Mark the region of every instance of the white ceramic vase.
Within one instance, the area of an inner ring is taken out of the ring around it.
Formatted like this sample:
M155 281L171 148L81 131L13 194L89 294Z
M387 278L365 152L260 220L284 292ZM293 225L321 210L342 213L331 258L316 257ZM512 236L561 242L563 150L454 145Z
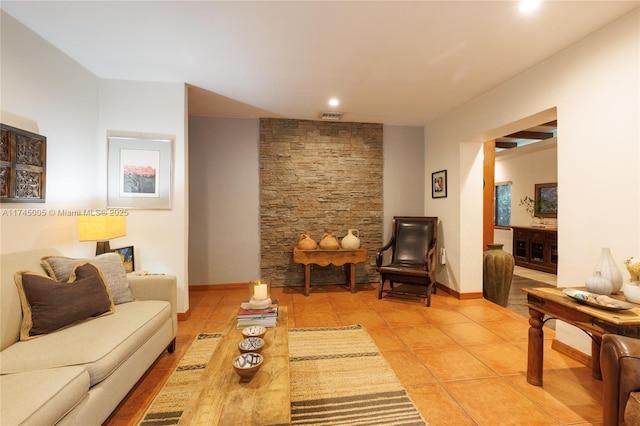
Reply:
M342 248L346 250L355 250L359 249L360 245L359 232L357 229L349 229L346 236L342 238L341 243ZM358 235L354 235L354 231L356 234Z
M595 269L596 271L600 271L602 277L610 281L613 287L612 292L614 294L621 290L623 282L622 274L616 265L609 248L602 248L601 255Z
M588 291L592 293L603 295L608 295L612 293L613 289L613 284L609 280L605 278L601 275L601 271L595 271L594 275L586 280L585 285Z

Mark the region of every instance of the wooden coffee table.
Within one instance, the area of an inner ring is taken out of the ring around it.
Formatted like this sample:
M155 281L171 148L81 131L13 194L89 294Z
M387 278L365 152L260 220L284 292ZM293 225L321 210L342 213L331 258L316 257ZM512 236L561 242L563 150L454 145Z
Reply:
M264 357L263 365L250 382L242 382L232 367L232 359L239 354L238 344L243 338L241 331L237 329L237 317L235 313L230 317L222 334L221 340L213 353L201 379L201 387L193 396L181 417L179 425L282 425L291 423L289 362L288 345L288 314L286 306L279 306L278 311L278 325L274 328L268 328L265 337L265 346L261 353Z

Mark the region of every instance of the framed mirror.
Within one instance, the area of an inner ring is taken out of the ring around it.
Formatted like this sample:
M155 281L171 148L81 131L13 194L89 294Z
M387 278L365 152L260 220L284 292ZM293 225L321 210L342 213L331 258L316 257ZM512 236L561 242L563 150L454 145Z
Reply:
M555 183L551 183L535 184L535 202L536 216L544 218L557 218L558 207L557 182Z

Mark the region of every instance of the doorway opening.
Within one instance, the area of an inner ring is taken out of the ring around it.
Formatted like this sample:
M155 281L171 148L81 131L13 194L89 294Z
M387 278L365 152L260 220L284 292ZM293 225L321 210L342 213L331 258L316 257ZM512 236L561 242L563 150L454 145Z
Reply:
M557 218L534 219L527 211L522 201L526 198L535 199L536 185L552 183L557 184L557 121L555 109L504 127L501 133L491 132L499 136L484 143L483 149L484 154L483 241L483 251L487 249L487 244L503 244L503 249L516 257L516 266L509 298L508 308L528 317L528 311L523 307L525 295L520 288L546 285L557 286L556 275L558 257L557 230ZM541 234L552 235L549 242L540 242L521 237L521 229L526 230L531 229L535 238L539 239ZM518 239L515 238L514 228L518 228ZM543 260L549 264L540 267ZM543 255L538 255L538 248Z

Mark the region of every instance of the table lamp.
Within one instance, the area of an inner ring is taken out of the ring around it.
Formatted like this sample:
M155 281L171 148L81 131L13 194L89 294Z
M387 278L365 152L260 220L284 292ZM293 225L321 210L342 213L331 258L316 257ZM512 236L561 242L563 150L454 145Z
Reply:
M126 235L126 223L125 216L93 215L78 215L78 225L79 241L96 241L96 255L111 251L109 243L110 239L121 237Z

